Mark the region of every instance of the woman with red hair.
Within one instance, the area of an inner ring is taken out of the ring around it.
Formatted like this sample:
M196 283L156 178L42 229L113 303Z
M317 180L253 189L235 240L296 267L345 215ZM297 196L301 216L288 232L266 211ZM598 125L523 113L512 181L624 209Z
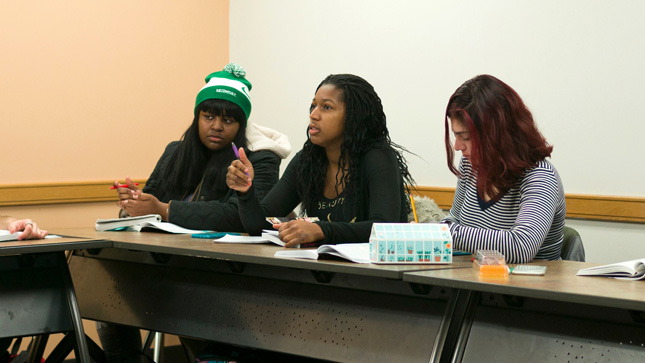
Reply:
M566 209L563 186L557 171L546 158L550 156L553 148L546 141L535 125L532 115L519 96L510 86L490 75L480 75L467 81L456 90L449 100L445 116L445 139L448 167L459 178L453 204L449 214L443 221L449 223L455 248L473 253L477 250L496 250L503 253L509 263L522 263L537 259L560 260ZM454 166L454 150L462 153L459 169ZM454 135L454 145L451 139L450 129Z

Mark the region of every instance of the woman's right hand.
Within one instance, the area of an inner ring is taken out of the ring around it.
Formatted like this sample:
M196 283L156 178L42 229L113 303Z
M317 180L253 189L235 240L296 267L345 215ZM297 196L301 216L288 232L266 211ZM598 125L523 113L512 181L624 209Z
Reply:
M137 199L141 191L132 181L129 177L126 177L126 183L127 187L118 187L121 185L117 180L113 184L117 191L119 199L117 203L123 209L123 202L130 199Z
M22 220L15 220L9 223L8 229L10 233L15 233L21 231L23 232L18 236L18 240L35 239L43 239L49 233L45 230L40 230L36 223L29 219L24 219Z
M244 194L250 189L254 175L253 165L252 164L247 157L243 148L239 148L239 159L234 160L228 168L228 172L226 178L227 185L232 189Z

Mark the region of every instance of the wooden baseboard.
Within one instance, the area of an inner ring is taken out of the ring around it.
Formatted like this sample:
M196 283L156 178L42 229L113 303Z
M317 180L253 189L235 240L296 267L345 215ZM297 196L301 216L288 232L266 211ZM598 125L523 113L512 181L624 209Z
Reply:
M84 182L7 185L0 185L0 207L9 206L78 203L112 201L117 201L116 193L112 190L108 189L113 181L99 181L97 182ZM572 194L566 194L567 217L594 220L630 222L645 222L645 198ZM448 210L452 204L455 189L446 187L418 186L416 193L434 199L440 208ZM136 180L142 188L146 180Z

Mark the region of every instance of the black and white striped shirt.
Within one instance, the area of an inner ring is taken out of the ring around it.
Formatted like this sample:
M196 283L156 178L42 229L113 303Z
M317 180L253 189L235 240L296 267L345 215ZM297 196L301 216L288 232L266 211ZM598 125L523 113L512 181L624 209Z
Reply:
M557 171L549 161L542 160L534 167L526 171L515 187L511 189L500 199L495 202L486 202L477 196L476 175L467 159L462 158L460 169L462 176L458 182L452 207L449 214L443 221L450 222L454 248L474 253L478 250L497 250L504 255L508 263L522 263L537 259L555 260L560 259L563 237L566 209L563 185Z

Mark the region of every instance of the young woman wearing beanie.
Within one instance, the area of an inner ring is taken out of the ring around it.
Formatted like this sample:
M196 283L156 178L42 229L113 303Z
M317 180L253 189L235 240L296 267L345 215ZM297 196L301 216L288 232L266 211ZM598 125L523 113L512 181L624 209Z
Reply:
M560 258L566 210L563 186L556 168L545 158L550 156L553 149L538 130L530 112L516 92L502 81L490 75L480 75L467 81L456 90L449 100L445 116L445 141L448 165L451 171L459 177L453 204L449 214L443 221L449 222L455 248L473 253L477 250L496 250L502 253L509 263L522 263L537 259L556 260ZM462 153L459 169L454 166L454 149ZM450 137L450 129L455 139L453 144Z
M250 91L252 86L246 78L243 68L235 64L228 64L223 71L215 72L206 77L206 84L197 94L193 121L180 140L169 143L142 191L130 179L126 178L127 187L117 187L122 216L136 216L148 214L160 214L164 220L191 229L227 231L244 231L238 212L238 196L226 186L227 167L236 157L232 147L232 143L250 150L249 159L258 165L256 186L259 195L265 195L278 180L280 161L290 154L291 147L286 136L271 129L247 122L251 111ZM97 330L108 362L147 362L141 351L141 338L139 329L115 324L97 323Z
M298 204L302 203L301 214L319 218L319 222L292 221L272 226L279 229L279 237L289 248L306 242L317 244L355 242L368 242L372 224L376 222L406 222L409 209L409 201L406 194L413 181L400 150L405 150L390 140L381 101L374 89L367 81L355 75L339 74L327 76L318 86L311 104L307 132L308 138L301 151L294 156L279 182L264 198L258 194L256 166L247 156L244 149L240 151L240 160L235 160L228 169L227 182L230 188L237 190L240 197L239 211L241 220L247 232L251 234L259 234L262 229L270 226L264 219L268 216L287 216Z
M191 229L230 231L244 231L237 210L238 199L234 192L228 189L225 181L228 166L236 157L231 144L251 150L248 156L256 166L256 187L259 195L265 195L278 180L280 159L289 155L291 148L286 136L267 128L247 122L251 111L249 92L252 86L245 76L245 71L239 65L229 64L221 71L210 74L206 79L206 84L197 95L193 121L180 140L172 142L168 145L142 190L136 187L128 177L126 180L128 187L117 188L120 200L119 205L127 215L134 216L149 214L160 214L163 220Z

